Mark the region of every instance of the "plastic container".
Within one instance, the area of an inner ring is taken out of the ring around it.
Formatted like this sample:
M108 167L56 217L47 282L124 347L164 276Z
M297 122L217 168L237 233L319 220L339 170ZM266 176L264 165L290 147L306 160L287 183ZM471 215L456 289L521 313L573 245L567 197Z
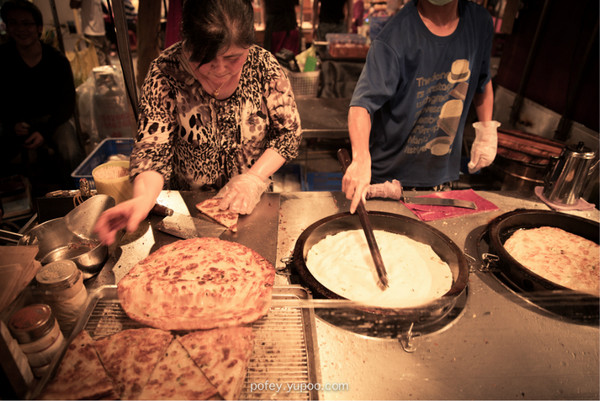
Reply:
M329 44L367 44L367 38L363 36L358 34L348 33L326 33L326 39Z
M358 34L349 34L327 34L326 39L328 43L328 52L330 57L334 58L357 59L365 59L369 49L366 37Z
M129 199L133 196L133 185L129 179L129 160L125 161L112 161L102 164L94 169L92 173L98 194L105 194L111 196L117 204Z
M83 276L73 261L69 260L60 260L48 264L42 267L36 275L37 280L43 301L51 307L54 315L58 321L61 328L65 334L69 334L86 305L87 301L87 290L83 283Z
M34 304L25 307L19 310L12 315L9 320L9 328L27 358L30 365L35 376L42 377L48 370L53 358L61 349L64 344L64 337L60 329L60 326L53 314L50 306L45 304Z
M92 176L92 170L98 166L112 159L122 159L129 160L134 144L134 139L130 138L107 138L102 141L73 172L71 176L75 183L76 187L79 187L79 181L82 177L89 181L91 189L95 189L95 183Z
M100 138L116 137L123 138L133 137L136 131L136 123L133 111L126 95L124 83L122 75L115 67L106 65L94 68L93 71L94 79L93 112L97 130Z

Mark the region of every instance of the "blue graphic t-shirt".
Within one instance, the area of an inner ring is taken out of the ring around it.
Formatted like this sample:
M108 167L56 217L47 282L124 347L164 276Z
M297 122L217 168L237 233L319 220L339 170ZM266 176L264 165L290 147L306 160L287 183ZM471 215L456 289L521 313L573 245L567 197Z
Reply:
M405 186L429 187L458 179L460 163L463 130L469 107L476 91L481 93L490 79L490 69L489 65L493 32L492 18L484 8L466 0L459 0L458 8L460 20L455 31L450 36L440 37L430 32L420 18L415 2L408 3L390 20L372 43L362 72L349 105L365 107L369 112L372 120L370 139L370 149L372 161L372 182L377 183L397 179Z

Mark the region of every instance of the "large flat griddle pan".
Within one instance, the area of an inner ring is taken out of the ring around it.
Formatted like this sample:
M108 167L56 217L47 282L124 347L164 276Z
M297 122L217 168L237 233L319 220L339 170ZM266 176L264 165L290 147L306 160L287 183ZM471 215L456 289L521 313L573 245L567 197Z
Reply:
M432 324L440 320L455 306L457 298L465 292L468 281L469 269L465 256L455 243L440 231L418 220L396 214L383 212L369 212L369 216L373 229L383 230L404 235L431 246L441 259L448 263L453 275L453 284L449 291L440 298L422 306L416 307L387 309L370 307L360 310L360 313L372 315L374 319L380 319L385 315L391 316L400 328L416 324L423 326ZM329 216L314 223L302 233L296 242L293 254L292 264L300 280L301 284L307 286L312 292L315 298L342 299L344 298L324 286L311 274L306 265L306 258L310 248L326 236L349 230L361 230L361 225L358 216L347 212Z
M487 232L490 252L498 256L497 266L503 279L523 295L531 297L544 308L563 316L569 317L597 320L599 312L599 297L574 291L544 278L531 271L513 258L504 247L505 241L517 230L547 226L556 227L599 244L600 225L594 221L571 215L554 211L518 209L499 216L489 223Z

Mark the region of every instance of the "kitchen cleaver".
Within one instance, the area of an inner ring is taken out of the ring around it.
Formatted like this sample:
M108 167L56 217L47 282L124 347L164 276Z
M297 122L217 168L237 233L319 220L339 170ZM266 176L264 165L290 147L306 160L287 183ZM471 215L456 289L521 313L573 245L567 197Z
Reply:
M369 187L369 197L374 198L378 197L389 198L399 200L405 203L426 205L445 206L451 206L472 209L478 209L475 203L471 201L451 198L433 197L413 197L407 196L406 197L400 182L396 180L392 180L381 184L376 184Z
M404 197L404 195L401 199L404 203L417 204L427 205L448 206L458 207L472 209L477 209L475 202L464 200L459 199L443 198L419 197Z
M214 223L187 215L178 213L174 213L166 217L155 225L156 228L161 231L179 238L185 239L201 237L219 237L226 229L226 228L216 223Z

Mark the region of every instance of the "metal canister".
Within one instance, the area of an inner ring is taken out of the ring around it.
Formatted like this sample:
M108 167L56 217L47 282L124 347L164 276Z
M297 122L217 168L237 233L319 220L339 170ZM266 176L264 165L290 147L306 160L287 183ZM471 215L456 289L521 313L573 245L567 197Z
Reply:
M559 157L554 159L545 177L543 194L549 201L560 204L567 205L575 205L579 200L592 169L596 155L592 150L584 146L583 142L580 142L576 145L570 145L565 148Z
M14 313L9 320L9 328L28 360L33 372L37 377L41 377L48 370L53 358L60 350L64 343L64 337L61 331L58 323L51 310L50 306L45 304L34 304L25 307Z
M58 321L62 331L66 334L70 333L75 323L82 313L87 301L87 291L83 282L83 275L74 262L70 260L60 260L48 264L42 267L36 275L37 280L43 301L51 307L53 313Z

